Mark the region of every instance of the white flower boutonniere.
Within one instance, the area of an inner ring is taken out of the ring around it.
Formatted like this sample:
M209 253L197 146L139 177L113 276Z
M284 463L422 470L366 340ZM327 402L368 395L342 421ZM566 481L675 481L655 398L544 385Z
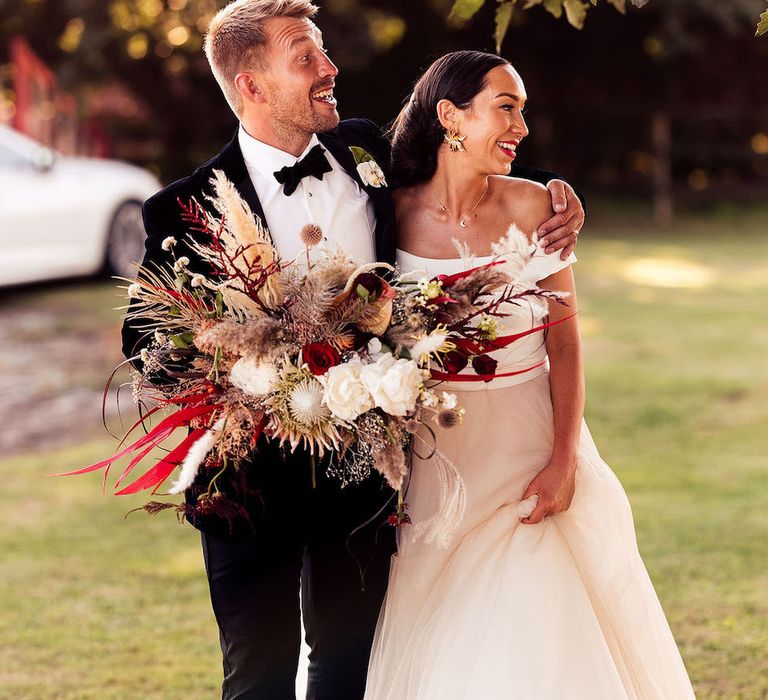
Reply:
M362 148L353 146L349 148L353 155L357 168L358 174L365 185L377 188L388 186L383 172L381 168L370 154Z

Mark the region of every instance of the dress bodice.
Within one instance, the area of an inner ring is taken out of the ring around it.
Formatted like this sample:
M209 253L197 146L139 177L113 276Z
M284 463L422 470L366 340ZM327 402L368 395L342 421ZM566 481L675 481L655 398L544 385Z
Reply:
M525 382L548 371L544 332L540 331L514 342L510 346L490 353L498 362L496 373L514 372L545 362L536 370L509 377L501 377L490 382L471 382L451 383L451 390L481 390L498 389ZM401 273L421 273L430 278L440 274L452 274L491 262L499 256L476 256L467 260L460 258L426 258L398 249L397 254L398 268ZM520 300L519 304L505 304L498 310L507 315L497 319L499 335L506 335L528 330L542 323L542 305L530 300ZM560 259L560 251L548 255L537 245L535 251L522 269L516 281L520 285L529 286L567 267L577 260L572 252L565 261ZM476 374L469 365L461 374Z

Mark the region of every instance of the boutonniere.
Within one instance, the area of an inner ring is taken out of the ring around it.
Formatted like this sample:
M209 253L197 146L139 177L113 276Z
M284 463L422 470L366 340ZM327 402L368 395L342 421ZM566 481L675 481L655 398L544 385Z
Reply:
M388 186L383 172L370 153L359 147L353 146L349 148L354 158L358 174L365 185L377 188Z

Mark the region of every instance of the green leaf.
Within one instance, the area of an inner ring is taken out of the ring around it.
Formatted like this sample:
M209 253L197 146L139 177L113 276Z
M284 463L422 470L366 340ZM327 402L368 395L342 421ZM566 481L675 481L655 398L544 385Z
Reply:
M505 0L497 7L495 15L495 30L496 52L500 53L503 40L507 32L514 12L515 0Z
M756 36L761 36L768 33L768 9L760 15L760 21L757 26Z
M558 19L562 17L563 9L563 0L543 0L543 5L546 10L553 16Z
M367 289L362 285L358 284L356 288L356 293L358 297L362 299L367 301L370 295Z
M175 347L181 349L185 348L189 348L192 343L194 339L194 333L190 332L186 332L170 336L170 339Z
M622 14L626 14L626 0L607 0L612 6ZM597 4L594 1L593 4Z
M216 298L215 302L216 316L218 318L223 318L224 313L223 296L221 290L217 290Z
M563 4L568 22L574 27L578 29L582 29L584 25L588 5L583 2L583 0L564 0Z
M486 0L455 0L449 17L464 20L469 20L479 11L484 4Z
M540 5L546 1L544 0L526 0L525 5L524 3L523 9L526 10L531 8L537 5ZM563 0L556 0L559 5Z
M364 149L356 146L352 146L348 148L351 151L356 165L366 162L373 161L373 157Z

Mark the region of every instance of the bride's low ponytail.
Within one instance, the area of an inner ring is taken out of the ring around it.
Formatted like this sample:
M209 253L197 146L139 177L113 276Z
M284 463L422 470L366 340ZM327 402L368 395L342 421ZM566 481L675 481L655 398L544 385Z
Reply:
M475 97L485 86L485 76L492 68L509 64L506 60L494 54L475 51L457 51L445 55L433 62L417 82L410 98L394 122L391 130L393 134L392 157L393 184L398 187L407 187L429 180L437 168L437 154L444 137L444 130L437 116L437 103L445 98L461 109L466 109Z

